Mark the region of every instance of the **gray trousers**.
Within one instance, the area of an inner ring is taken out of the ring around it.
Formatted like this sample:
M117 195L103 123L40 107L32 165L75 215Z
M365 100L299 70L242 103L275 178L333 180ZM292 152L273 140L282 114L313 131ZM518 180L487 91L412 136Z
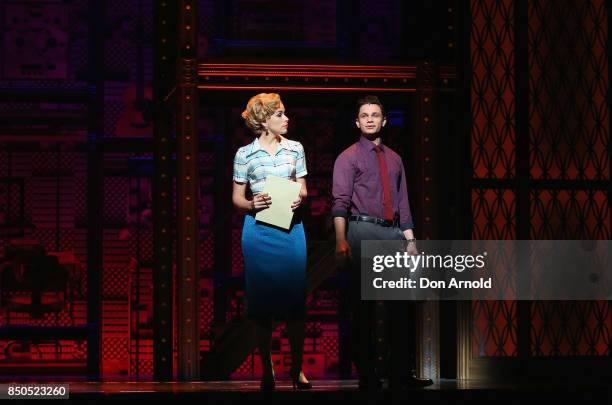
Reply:
M386 227L366 222L351 221L348 225L347 241L350 245L353 258L351 262L349 282L351 309L351 336L352 356L361 380L377 378L375 353L384 353L389 361L389 379L399 383L410 376L415 368L415 329L414 304L410 301L361 301L361 273L360 264L362 240L406 240L402 232L398 227ZM385 334L388 338L389 343L374 341L373 334L376 328L381 326L386 326ZM386 310L386 324L374 316L380 312L375 309L380 305L384 305Z

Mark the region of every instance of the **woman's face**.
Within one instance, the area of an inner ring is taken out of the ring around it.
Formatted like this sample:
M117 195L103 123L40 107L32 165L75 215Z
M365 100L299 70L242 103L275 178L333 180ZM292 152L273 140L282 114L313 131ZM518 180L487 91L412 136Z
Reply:
M264 124L264 126L270 134L277 136L278 135L283 135L287 133L288 124L289 118L285 114L285 110L284 106L281 101L278 109L268 118Z

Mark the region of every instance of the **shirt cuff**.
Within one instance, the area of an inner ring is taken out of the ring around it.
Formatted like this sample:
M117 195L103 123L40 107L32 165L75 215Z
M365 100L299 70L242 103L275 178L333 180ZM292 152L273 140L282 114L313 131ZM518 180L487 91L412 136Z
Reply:
M331 212L331 216L334 217L342 217L346 218L349 216L347 211L342 209L332 209Z
M412 229L414 228L414 224L411 222L407 223L404 223L399 226L401 231L406 231L404 230Z

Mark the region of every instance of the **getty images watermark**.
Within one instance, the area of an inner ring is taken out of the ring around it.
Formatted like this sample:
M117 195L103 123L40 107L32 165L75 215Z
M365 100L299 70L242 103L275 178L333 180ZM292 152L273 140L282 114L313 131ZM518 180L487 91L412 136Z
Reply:
M477 241L465 240L452 240L437 241L425 240L417 242L417 254L411 254L406 250L406 241L363 241L361 247L361 291L363 300L467 300L478 299L501 300L612 300L612 267L610 263L612 241L524 240L520 241L496 240Z
M397 252L393 255L377 255L372 258L373 263L372 268L373 272L379 273L386 269L394 268L395 269L403 268L412 273L416 272L419 269L437 269L452 270L456 272L462 272L466 270L479 269L484 269L487 251L480 255L435 255L422 253L420 254L410 254L405 250L402 252ZM417 284L417 280L406 277L402 277L398 280L386 280L381 277L375 277L372 284L376 288L421 288L425 289L430 288L491 288L492 282L491 276L486 280L482 277L478 280L463 280L452 277L448 280L433 280L426 277L420 277Z

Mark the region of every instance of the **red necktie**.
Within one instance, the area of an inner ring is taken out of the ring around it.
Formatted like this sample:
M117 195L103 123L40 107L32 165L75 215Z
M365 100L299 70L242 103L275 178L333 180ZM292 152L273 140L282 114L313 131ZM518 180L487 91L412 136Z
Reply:
M391 188L388 173L386 162L381 148L379 145L375 145L374 147L377 154L379 165L383 190L383 203L384 219L386 220L393 221L394 215L392 205L392 201Z

